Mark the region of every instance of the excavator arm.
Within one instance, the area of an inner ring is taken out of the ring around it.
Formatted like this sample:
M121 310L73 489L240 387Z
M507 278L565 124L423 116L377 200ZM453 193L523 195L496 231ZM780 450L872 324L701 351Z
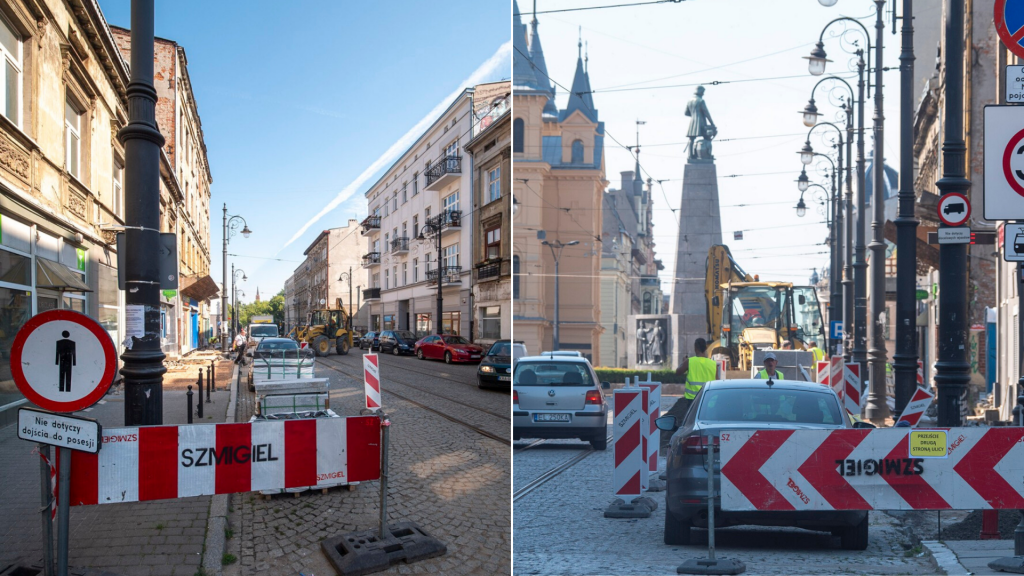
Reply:
M721 333L721 326L724 302L721 293L721 284L736 282L750 282L756 279L746 273L734 260L727 245L713 245L709 250L706 265L705 291L707 330L712 339L718 338Z

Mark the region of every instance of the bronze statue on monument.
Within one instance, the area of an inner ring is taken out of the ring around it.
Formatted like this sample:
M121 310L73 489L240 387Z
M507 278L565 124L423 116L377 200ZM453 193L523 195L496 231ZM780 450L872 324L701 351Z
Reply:
M688 163L709 163L715 161L712 152L712 140L717 134L717 129L709 113L703 97L705 90L703 86L697 86L694 97L687 103L684 114L691 119L687 134L689 140L688 149Z

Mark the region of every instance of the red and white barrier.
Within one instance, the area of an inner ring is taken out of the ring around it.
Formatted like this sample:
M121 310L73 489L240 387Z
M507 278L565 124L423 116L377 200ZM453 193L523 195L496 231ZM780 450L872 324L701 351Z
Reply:
M923 361L919 359L917 362L917 384L920 388L924 386L924 378Z
M856 363L852 363L844 366L845 393L844 406L848 413L855 415L860 415L861 411L861 392L860 365Z
M845 379L844 360L842 356L832 356L830 363L830 386L836 393L842 402L845 395Z
M899 420L908 422L912 426L916 426L927 409L933 400L933 395L926 388L919 386L910 400L907 404Z
M816 382L825 386L831 386L830 369L830 361L818 361L816 364Z
M641 464L640 476L641 484L641 490L645 491L649 489L649 474L646 472L648 468L648 457L650 441L650 425L651 421L649 413L649 389L645 388L640 388L641 394L641 401L642 411L640 423L642 440L641 445L641 452L643 460ZM639 387L639 377L636 377L636 381L635 385Z
M70 505L82 505L142 501L250 491L325 486L380 479L380 419L375 416L355 417L284 420L238 423L103 429L102 450L95 454L73 451L71 463Z
M1024 428L1020 427L931 429L888 428L882 429L725 431L721 433L722 475L722 508L728 510L865 510L1024 509Z
M660 431L656 426L655 421L660 415L660 407L662 386L661 383L648 381L646 382L640 382L639 386L648 391L648 397L647 412L649 427L647 456L646 458L649 472L657 472L658 468L658 464L660 443Z
M642 403L642 390L635 388L616 389L613 394L614 413L613 422L614 444L613 448L614 456L613 487L615 495L627 501L642 494L641 476L648 476L644 470L644 453L642 445L641 418L644 411Z
M378 354L372 353L363 354L364 379L365 399L365 407L370 410L376 410L381 408L380 378L379 373Z

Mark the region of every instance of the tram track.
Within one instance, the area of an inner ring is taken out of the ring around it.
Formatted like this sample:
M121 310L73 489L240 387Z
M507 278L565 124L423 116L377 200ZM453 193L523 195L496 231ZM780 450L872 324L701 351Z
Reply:
M514 503L521 498L524 497L544 484L571 468L585 459L596 451L592 447L588 446L578 454L550 468L520 488L513 492L512 502ZM544 440L539 440L520 449L520 452L530 449L544 442ZM613 438L610 434L607 439L610 443Z
M390 387L381 391L401 398L408 402L471 430L483 436L511 446L511 440L469 423L464 420L422 403L406 395L396 392ZM504 416L448 397L425 389L410 385L394 378L389 379L395 383L415 389L480 412L506 420L510 420L510 416ZM339 373L358 380L362 375L353 373L342 369L330 362L323 361L319 364Z

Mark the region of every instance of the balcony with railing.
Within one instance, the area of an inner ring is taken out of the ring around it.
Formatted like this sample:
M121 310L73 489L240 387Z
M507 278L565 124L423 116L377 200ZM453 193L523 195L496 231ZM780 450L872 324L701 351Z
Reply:
M379 231L381 222L381 217L379 216L370 215L362 221L361 226L362 228L361 233L362 237Z
M503 276L509 276L511 272L510 260L489 260L477 264L475 268L475 280L478 282L484 282L497 280Z
M380 265L380 252L371 252L366 254L362 258L362 264L363 268L368 268L374 266Z
M409 237L398 237L391 240L390 248L392 254L403 254L409 251Z
M378 301L381 299L381 289L378 287L363 289L362 293L363 295L363 299L365 302Z
M437 215L427 219L423 231L426 236L431 237L439 232L444 233L450 231L457 231L461 229L462 210L445 210Z
M437 191L441 190L446 186L461 177L461 156L454 155L444 155L432 164L425 173L426 183L425 189L431 191Z
M444 266L441 271L442 277L442 285L461 284L461 266ZM427 270L426 275L428 282L436 283L438 279L438 269Z

